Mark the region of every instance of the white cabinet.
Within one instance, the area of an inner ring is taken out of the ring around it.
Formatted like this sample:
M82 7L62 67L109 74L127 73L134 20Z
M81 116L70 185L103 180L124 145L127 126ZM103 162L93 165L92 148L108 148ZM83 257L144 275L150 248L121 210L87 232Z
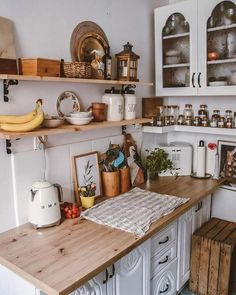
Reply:
M155 9L155 45L156 67L156 95L168 96L189 95L235 95L236 87L236 82L232 78L232 72L236 81L236 47L235 40L236 36L235 9L236 0L227 1L221 0L189 0ZM214 60L207 54L214 53L215 59ZM234 10L234 17L227 16ZM223 83L224 86L218 86L216 82Z
M177 287L178 292L189 279L190 269L190 264L191 242L192 234L206 222L210 219L211 213L211 194L192 208L179 218L178 223L178 264Z
M193 213L191 208L190 210L180 217L178 221L178 262L177 283L177 290L180 290L188 280L189 279L190 269L190 263L191 243L192 231Z
M139 295L150 295L150 239L135 249L127 255L120 259L114 266L114 275L107 283L107 295L128 295L132 294Z

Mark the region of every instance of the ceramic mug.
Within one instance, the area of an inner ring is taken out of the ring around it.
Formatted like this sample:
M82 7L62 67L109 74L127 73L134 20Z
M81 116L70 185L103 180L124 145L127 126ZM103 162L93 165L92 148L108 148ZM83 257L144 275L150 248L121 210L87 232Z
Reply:
M107 104L98 102L94 102L93 101L92 106L89 107L89 111L92 111L92 116L94 117L93 121L96 122L102 122L106 120L106 105Z

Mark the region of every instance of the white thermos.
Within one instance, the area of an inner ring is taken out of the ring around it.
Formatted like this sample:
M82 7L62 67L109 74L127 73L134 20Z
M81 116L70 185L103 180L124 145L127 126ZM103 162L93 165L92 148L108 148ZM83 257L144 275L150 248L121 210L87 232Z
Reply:
M127 120L132 120L136 119L136 112L137 98L136 98L134 90L130 89L130 86L127 86L124 92L125 106L124 119Z
M197 167L196 176L199 177L205 177L206 169L206 150L203 139L199 142L199 146L197 148Z

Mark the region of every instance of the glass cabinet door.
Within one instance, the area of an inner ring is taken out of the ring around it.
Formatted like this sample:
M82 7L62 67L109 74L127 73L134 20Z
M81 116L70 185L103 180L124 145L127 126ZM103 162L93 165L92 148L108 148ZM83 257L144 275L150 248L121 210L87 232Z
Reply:
M197 82L196 78L197 74L197 0L192 0L182 3L166 6L155 10L155 45L156 67L156 95L193 95L197 93Z
M236 94L236 5L236 1L220 1L214 0L202 1L200 0L198 13L199 17L199 74L198 78L199 88L199 94L208 94L219 95Z

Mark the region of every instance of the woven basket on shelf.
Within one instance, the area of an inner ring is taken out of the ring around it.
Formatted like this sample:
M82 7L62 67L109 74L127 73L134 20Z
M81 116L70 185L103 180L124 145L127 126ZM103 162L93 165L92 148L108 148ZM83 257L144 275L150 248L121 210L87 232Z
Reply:
M63 68L65 77L70 78L91 78L92 74L92 68L90 63L88 62L64 62L63 64Z

